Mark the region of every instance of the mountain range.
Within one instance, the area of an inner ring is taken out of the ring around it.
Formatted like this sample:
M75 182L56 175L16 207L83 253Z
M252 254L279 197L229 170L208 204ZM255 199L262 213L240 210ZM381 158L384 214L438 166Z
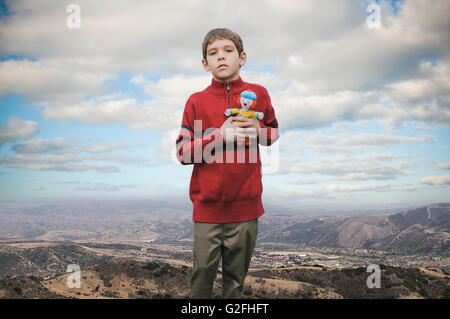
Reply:
M193 239L193 231L192 212L163 202L157 202L85 201L77 205L64 203L25 208L3 208L0 212L0 239L5 241L18 240L49 241L53 242L68 241L100 243L140 243L144 242L161 243L191 243ZM437 254L448 255L450 251L450 203L438 203L423 207L393 213L356 215L340 215L311 213L293 214L294 210L274 207L266 208L266 213L259 220L258 244L269 243L291 243L322 247L364 248L389 251L405 254Z
M396 252L405 254L418 253L450 254L450 203L441 203L394 214L377 216L369 215L345 217L321 217L306 221L298 222L294 219L286 223L287 218L281 217L276 220L272 216L270 225L263 228L259 240L263 242L284 242L304 244L311 246L355 248L359 247Z

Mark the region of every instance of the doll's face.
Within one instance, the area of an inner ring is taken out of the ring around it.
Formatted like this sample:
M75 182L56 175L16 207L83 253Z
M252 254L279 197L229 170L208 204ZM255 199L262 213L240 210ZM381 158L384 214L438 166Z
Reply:
M249 110L253 103L253 100L241 97L240 102L242 107L247 111Z

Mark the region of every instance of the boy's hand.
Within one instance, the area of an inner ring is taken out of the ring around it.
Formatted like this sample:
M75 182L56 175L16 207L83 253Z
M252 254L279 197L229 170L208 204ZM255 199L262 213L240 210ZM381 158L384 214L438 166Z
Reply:
M259 133L260 126L258 120L254 118L230 117L222 124L220 131L226 143L227 142L244 141L247 139L256 139Z
M247 139L253 140L256 139L259 134L260 126L259 121L255 118L248 118L240 117L235 119L236 126L237 126L236 130L237 138L238 141L244 141Z
M232 142L236 141L237 138L235 130L236 128L234 124L233 126L233 117L228 117L226 121L224 122L220 128L220 132L223 137L223 140L226 142Z

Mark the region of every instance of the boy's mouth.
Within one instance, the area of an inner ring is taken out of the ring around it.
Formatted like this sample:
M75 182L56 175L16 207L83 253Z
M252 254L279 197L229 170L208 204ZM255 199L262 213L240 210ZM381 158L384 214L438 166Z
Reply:
M228 67L228 65L224 64L222 64L218 66L218 69L221 69L223 67Z

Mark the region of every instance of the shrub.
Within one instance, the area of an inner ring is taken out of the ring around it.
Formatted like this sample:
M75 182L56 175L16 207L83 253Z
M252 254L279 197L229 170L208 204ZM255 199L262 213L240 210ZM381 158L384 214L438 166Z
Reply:
M146 269L152 271L160 267L160 265L158 263L154 262L150 262L141 268Z
M140 290L136 293L141 296L145 295L145 291L141 290Z
M244 295L249 296L252 294L252 290L248 287L245 287L243 293Z

